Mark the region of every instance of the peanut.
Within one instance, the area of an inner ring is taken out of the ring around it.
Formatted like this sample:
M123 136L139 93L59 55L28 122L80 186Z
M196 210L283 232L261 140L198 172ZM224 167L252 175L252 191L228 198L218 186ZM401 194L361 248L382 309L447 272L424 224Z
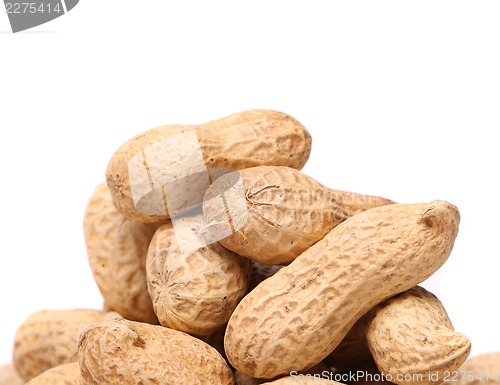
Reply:
M191 334L199 336L209 335L225 325L237 304L246 293L248 283L249 265L247 260L224 248L210 237L205 227L205 222L201 213L194 216L180 218L174 222L163 225L155 234L150 245L147 258L147 279L149 292L152 299L155 312L162 325Z
M25 383L16 370L13 364L8 364L0 366L0 385L22 385Z
M119 385L142 384L200 385L204 384L219 385L235 385L234 379L231 371L225 361L216 350L198 339L187 334L161 326L157 326L120 319L115 319L91 326L82 333L79 343L79 360L82 376L86 385Z
M289 263L312 245L324 237L329 231L352 215L370 208L395 203L384 198L329 189L298 170L289 167L269 166L261 166L241 170L221 176L212 184L205 194L203 210L209 229L214 236L224 247L261 263L272 265Z
M378 305L373 311L373 317L366 331L367 343L378 368L384 375L393 377L391 382L401 385L409 385L413 384L426 385L438 384L444 381L446 373L450 373L458 369L466 361L471 349L470 340L462 334L455 332L446 312L440 301L431 293L420 287L414 287Z
M500 384L500 351L496 352L490 352L476 355L466 360L466 361L458 371L451 373L447 383L461 385L496 385Z
M221 119L197 126L172 125L154 128L131 139L120 147L109 162L106 174L115 205L123 214L131 218L148 222L159 222L170 218L172 212L183 211L201 203L205 192L211 182L218 176L229 171L262 165L279 165L302 168L310 154L311 138L306 129L295 119L283 113L269 110L251 110L231 115Z
M80 373L80 368L78 362L74 362L57 366L46 371L29 381L26 385L84 385L82 377Z
M70 310L46 310L36 312L26 319L16 332L13 354L14 364L19 374L26 382L54 366L77 361L77 344L80 333L89 325L104 320L107 313L101 311L85 309L74 309Z
M278 375L309 368L325 358L341 341L356 321L377 304L390 297L414 286L427 278L445 262L451 252L458 231L459 213L456 207L444 201L434 201L429 203L413 204L396 204L373 208L355 215L333 229L325 237L303 253L290 264L260 284L240 302L230 318L225 335L225 348L228 359L236 369L250 376L260 378L272 378Z
M107 184L101 184L97 188L89 201L85 212L84 223L84 231L89 262L95 280L108 306L128 319L156 324L158 323L147 288L146 270L145 266L148 247L155 232L159 225L143 223L132 220L117 211L114 205Z

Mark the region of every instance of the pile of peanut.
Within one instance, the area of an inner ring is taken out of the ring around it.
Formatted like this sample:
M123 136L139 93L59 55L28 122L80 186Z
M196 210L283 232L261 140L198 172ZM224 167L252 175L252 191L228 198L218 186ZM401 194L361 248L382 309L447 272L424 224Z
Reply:
M0 368L0 385L28 384L143 385L222 385L389 382L401 385L409 384L434 385L447 380L446 375L460 369L470 354L470 339L455 331L440 300L419 285L441 267L449 257L457 235L460 217L457 207L443 200L411 204L397 204L390 199L330 189L300 171L310 156L311 134L295 119L283 113L269 110L250 110L197 126L171 125L150 129L119 146L106 169L107 183L98 186L89 201L83 221L88 257L93 275L105 301L105 309L44 310L32 314L17 330L13 352L13 364ZM375 377L353 379L352 373L367 373ZM483 359L469 370L480 369Z

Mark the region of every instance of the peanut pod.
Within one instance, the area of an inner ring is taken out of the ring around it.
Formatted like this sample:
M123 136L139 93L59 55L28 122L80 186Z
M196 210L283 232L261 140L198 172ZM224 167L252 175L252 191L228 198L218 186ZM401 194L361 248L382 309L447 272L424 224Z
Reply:
M107 167L107 179L116 207L125 215L131 218L148 222L159 222L170 218L171 213L181 212L201 203L205 192L211 182L225 172L261 165L279 165L302 168L309 156L311 147L311 137L305 128L296 120L290 116L280 112L269 110L252 110L234 114L221 119L197 126L171 125L153 128L127 141L114 154Z
M127 319L157 324L158 321L154 312L152 302L147 290L146 267L146 258L149 245L154 234L159 225L138 222L126 217L115 208L107 184L101 184L97 188L89 201L85 212L84 223L84 231L89 262L96 283L108 307L118 312Z
M203 206L203 211L211 233L224 247L261 263L272 265L289 263L324 236L337 225L355 214L370 208L394 203L393 201L379 197L329 189L298 170L289 167L269 166L261 166L241 170L221 176L210 186L205 195Z
M35 312L24 321L18 329L15 336L13 355L14 364L18 373L27 382L47 370L59 365L77 361L77 346L79 335L87 326L104 320L107 312L87 309L72 309L70 310L46 310Z
M147 259L147 279L149 292L152 299L155 312L162 325L198 336L206 336L221 328L227 323L232 312L246 292L248 284L249 268L248 260L224 248L209 236L202 213L194 216L178 218L174 222L163 225L155 234L149 248Z
M318 363L337 347L354 323L377 304L394 295L409 289L427 278L445 262L451 252L458 231L459 213L456 207L445 201L434 201L429 203L413 204L396 204L373 208L355 215L333 229L325 237L303 253L291 263L260 284L240 302L230 318L225 335L225 351L230 362L240 372L258 378L273 378L278 375L306 369Z
M392 378L391 382L401 385L434 385L443 382L447 373L451 373L459 369L470 353L471 343L467 337L455 331L441 302L431 293L420 287L415 287L385 301L374 309L372 319L368 326L366 333L367 343L376 364L381 373Z
M82 333L78 346L80 367L82 376L86 385L125 385L138 384L203 385L207 384L216 385L235 385L234 379L231 371L224 359L216 350L200 340L187 334L164 327L130 321L122 319L115 319L91 326Z

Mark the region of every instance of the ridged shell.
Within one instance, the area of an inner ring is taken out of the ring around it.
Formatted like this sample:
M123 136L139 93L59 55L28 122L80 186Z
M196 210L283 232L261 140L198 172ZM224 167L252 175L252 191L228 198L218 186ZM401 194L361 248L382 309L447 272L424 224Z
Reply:
M311 147L311 137L305 128L296 120L290 116L280 112L269 110L251 110L238 113L198 126L171 125L154 128L131 139L120 147L113 156L107 167L107 181L117 208L128 217L149 222L163 221L169 218L172 211L180 211L201 204L204 192L216 177L226 172L261 165L279 165L302 168L309 156Z
M224 359L216 350L200 340L187 334L164 327L118 319L94 325L83 332L79 342L79 360L82 376L86 385L129 385L134 384L203 385L234 385L234 379L231 371Z
M414 286L427 278L445 262L451 252L458 231L459 213L456 207L444 201L434 201L429 203L413 204L396 204L374 208L353 216L332 230L327 236L307 250L291 263L263 282L244 298L236 308L228 324L225 337L225 348L228 359L236 369L252 377L271 378L294 370L298 371L315 365L327 356L341 341L356 321L377 304L390 297Z
M147 288L146 269L146 261L147 251L152 238L159 224L150 224L138 222L130 219L117 211L113 203L109 189L106 184L100 184L87 204L84 220L84 229L88 258L93 275L98 287L104 298L107 306L123 315L127 319L156 324L158 323Z
M288 263L326 235L333 228L353 215L369 208L395 203L384 198L329 189L298 170L289 167L269 166L261 166L241 170L221 176L210 187L204 196L203 211L210 231L224 247L261 263L272 265Z
M56 366L77 361L77 344L80 333L90 325L104 320L107 312L87 309L72 309L70 310L45 310L34 313L24 321L16 332L13 355L15 367L21 377L26 381L30 380L45 371Z
M246 293L249 279L249 264L248 260L226 249L209 237L201 212L200 215L180 218L159 228L155 234L149 248L147 259L147 278L149 291L157 317L162 325L194 335L201 336L211 334L226 324L233 310Z
M460 333L454 331L453 326L441 302L431 293L421 287L415 287L385 301L373 310L373 317L366 332L367 343L378 369L387 376L392 375L392 382L401 385L437 385L445 380L445 375L459 369L470 353L471 343L467 337ZM405 380L405 376L417 374L409 380Z

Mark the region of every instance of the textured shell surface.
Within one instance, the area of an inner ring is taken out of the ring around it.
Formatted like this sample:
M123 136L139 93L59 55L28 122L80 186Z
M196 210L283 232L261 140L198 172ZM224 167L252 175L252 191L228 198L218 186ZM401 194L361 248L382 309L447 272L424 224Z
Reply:
M155 311L162 325L198 336L209 335L226 324L233 310L246 293L249 279L249 264L248 260L224 248L215 240L211 238L207 230L203 216L200 212L198 215L178 218L160 227L155 234L149 248L147 260L147 271L148 287Z
M129 217L148 222L164 221L170 217L171 213L188 209L201 204L204 193L211 182L221 175L230 171L261 165L283 165L301 169L309 157L311 146L311 137L305 128L296 120L287 114L270 110L251 110L231 115L202 125L192 126L172 125L157 127L138 135L122 145L113 156L107 167L107 181L112 193L114 202L118 209Z
M281 166L259 166L245 169L221 176L210 186L204 197L203 210L206 220L210 225L209 229L222 245L235 252L262 263L272 265L289 263L309 247L321 239L333 228L351 216L369 208L395 203L384 198L329 189L312 178L293 168Z
M42 373L28 382L26 385L84 385L82 377L80 373L80 368L78 362L74 362L61 365L50 369Z
M394 295L409 289L429 277L446 261L451 252L457 234L460 215L456 207L446 201L433 201L429 203L409 204L396 204L373 208L355 215L336 227L320 241L304 252L291 263L260 284L242 300L233 313L226 329L225 348L229 361L238 370L253 377L270 378L311 367L326 357L342 340L356 321L377 304Z
M389 374L394 378L393 382L402 385L420 384L425 385L439 384L445 379L446 373L452 373L460 368L470 354L471 346L471 341L464 335L455 331L446 311L442 304L437 297L423 288L417 286L391 298L378 305L373 311L373 317L367 329L366 335L368 346L380 371L385 374ZM418 374L409 381L404 381L405 375ZM402 375L403 380L398 380L398 375Z
M124 216L114 206L109 188L106 184L101 184L96 189L87 205L84 220L84 232L89 263L96 283L107 305L128 319L132 320L157 324L158 321L154 312L152 302L147 290L146 267L146 259L148 248L155 231L161 225L138 222Z
M174 385L235 385L232 372L226 362L216 350L200 340L182 332L163 327L121 319L104 321L90 327L82 333L79 343L79 360L82 376L86 385L120 385L141 384Z
M467 337L459 333L453 331L453 326L444 307L437 297L420 286L416 286L383 302L371 310L358 320L343 340L325 360L330 365L338 368L354 370L372 362L378 364L383 373L393 375L395 384L397 374L410 374L414 373L426 375L431 372L436 379L436 373L440 372L438 377L442 379L445 371L451 372L459 367L468 355L471 345ZM419 383L417 375L413 383L423 384L424 376ZM367 336L369 337L372 352L370 352Z
M69 310L46 310L35 312L24 321L16 332L14 345L13 358L16 369L22 378L27 381L53 367L77 361L77 344L80 333L89 325L103 321L107 313L102 311L87 309L71 309Z

